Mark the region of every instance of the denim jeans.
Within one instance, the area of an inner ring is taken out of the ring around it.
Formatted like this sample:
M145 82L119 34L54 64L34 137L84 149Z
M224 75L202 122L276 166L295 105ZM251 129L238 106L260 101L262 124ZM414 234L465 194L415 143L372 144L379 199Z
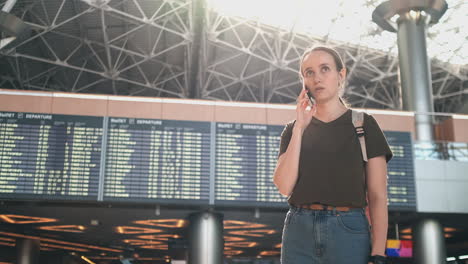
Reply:
M370 229L368 221L363 208L356 208L346 212L340 211L313 210L298 208L291 206L285 218L282 237L281 260L281 264L368 264L367 260L371 250L370 241Z

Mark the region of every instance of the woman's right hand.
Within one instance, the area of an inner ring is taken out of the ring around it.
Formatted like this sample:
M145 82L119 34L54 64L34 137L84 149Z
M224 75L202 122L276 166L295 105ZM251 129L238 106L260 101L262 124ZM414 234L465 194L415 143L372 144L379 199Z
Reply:
M302 89L302 90L297 99L296 114L296 121L295 126L303 132L305 129L310 123L312 119L316 112L316 105L315 103L312 107L308 107L309 105L309 100L306 89Z

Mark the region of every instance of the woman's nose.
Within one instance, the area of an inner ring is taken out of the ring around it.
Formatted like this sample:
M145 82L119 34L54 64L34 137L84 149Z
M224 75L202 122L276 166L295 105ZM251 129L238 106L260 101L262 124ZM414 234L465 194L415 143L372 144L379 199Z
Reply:
M322 78L318 75L316 75L313 77L313 81L315 84L320 83Z

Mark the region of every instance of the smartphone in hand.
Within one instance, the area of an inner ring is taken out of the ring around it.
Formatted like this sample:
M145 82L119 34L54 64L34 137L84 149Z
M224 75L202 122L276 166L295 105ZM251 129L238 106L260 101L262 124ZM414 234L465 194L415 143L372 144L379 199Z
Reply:
M316 103L315 99L312 94L306 87L304 84L303 89L305 89L307 91L307 95L309 99L310 104L311 108Z

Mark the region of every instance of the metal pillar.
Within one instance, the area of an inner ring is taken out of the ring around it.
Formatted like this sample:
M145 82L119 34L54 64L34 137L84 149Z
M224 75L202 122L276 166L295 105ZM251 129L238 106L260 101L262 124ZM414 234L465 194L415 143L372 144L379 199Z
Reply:
M414 226L413 230L413 238L415 247L414 248L414 255L416 263L433 264L437 264L446 263L446 259L445 240L442 226L437 220L433 219L422 219Z
M223 217L221 214L210 212L200 212L198 213L194 213L189 216L189 235L188 264L218 264L223 263L223 251L224 247L223 228Z
M195 0L191 3L193 3L193 10L192 8L193 16L192 26L193 32L193 38L190 55L189 61L190 65L189 72L189 88L188 86L189 92L188 97L197 99L201 98L201 87L199 79L200 79L201 67L200 57L203 47L203 40L202 36L204 35L205 20L206 14L205 12L206 8L205 6L206 2L205 0Z
M402 90L403 109L417 112L415 116L416 134L417 141L434 141L434 132L433 127L434 121L434 117L426 114L417 114L434 112L432 93L432 85L429 60L427 56L426 39L426 30L429 25L437 23L448 8L447 3L443 0L435 0L431 1L419 0L406 1L396 0L390 0L379 5L374 11L372 15L372 20L385 30L392 32L397 32L398 39L399 61ZM395 24L391 19L398 16Z
M401 78L403 106L404 110L414 111L418 113L425 113L434 112L432 85L430 70L430 64L427 56L426 37L426 30L430 17L427 13L418 11L410 11L401 15L397 21L398 25L398 29L397 33L398 39L399 61ZM420 114L415 114L416 138L421 141L434 141L434 129L433 131L434 118L432 115Z
M17 259L16 264L38 264L39 262L40 242L39 240L31 239L17 239L16 243L17 255Z
M448 7L445 0L435 0L431 1L419 0L404 1L400 0L390 0L379 5L372 14L372 20L385 30L397 33L398 42L400 73L402 89L403 109L415 111L416 139L420 141L434 141L434 132L433 128L434 116L419 113L427 113L434 112L432 93L432 86L429 61L427 56L426 39L426 30L429 25L437 23ZM438 264L446 262L446 253L442 227L438 221L433 219L423 219L414 226L413 239L415 246L415 264ZM395 24L391 19L398 16Z

